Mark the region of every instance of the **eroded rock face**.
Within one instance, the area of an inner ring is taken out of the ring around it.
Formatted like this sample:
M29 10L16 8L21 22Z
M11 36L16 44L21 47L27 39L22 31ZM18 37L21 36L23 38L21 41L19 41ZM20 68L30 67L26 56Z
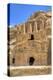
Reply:
M36 12L38 13L34 13L27 21L27 22L24 23L19 25L15 25L17 26L13 28L10 28L9 39L11 40L7 43L9 43L9 49L10 61L10 65L17 66L26 66L24 65L29 66L30 66L29 63L29 58L32 57L34 58L34 61L32 65L48 65L48 56L51 55L51 50L49 53L48 50L50 46L51 40L51 12L46 12L48 13L44 12ZM51 61L49 57L49 61L51 65Z

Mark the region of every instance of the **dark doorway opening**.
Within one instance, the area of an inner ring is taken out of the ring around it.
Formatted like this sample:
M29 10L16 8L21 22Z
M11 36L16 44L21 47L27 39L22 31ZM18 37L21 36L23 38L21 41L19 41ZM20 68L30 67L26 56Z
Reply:
M33 65L35 60L33 57L30 57L29 60L29 65Z
M12 61L13 65L15 62L15 58L13 58Z
M34 40L34 36L35 35L31 34L31 40Z

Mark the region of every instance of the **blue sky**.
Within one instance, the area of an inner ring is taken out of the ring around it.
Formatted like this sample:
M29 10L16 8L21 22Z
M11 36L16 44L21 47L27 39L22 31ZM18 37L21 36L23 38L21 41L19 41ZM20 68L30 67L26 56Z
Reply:
M24 23L26 20L27 22L28 17L31 16L32 13L42 10L43 11L51 11L51 6L45 6L39 5L35 5L21 4L8 4L8 25L11 26L9 25L13 26L17 24Z

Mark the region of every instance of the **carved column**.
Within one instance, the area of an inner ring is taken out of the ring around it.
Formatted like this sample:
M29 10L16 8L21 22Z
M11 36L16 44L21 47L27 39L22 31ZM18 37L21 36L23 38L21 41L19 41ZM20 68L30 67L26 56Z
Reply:
M37 32L37 22L34 22L34 31Z
M44 20L42 20L42 27L41 27L43 31L44 29Z
M30 31L32 34L32 26L30 22Z

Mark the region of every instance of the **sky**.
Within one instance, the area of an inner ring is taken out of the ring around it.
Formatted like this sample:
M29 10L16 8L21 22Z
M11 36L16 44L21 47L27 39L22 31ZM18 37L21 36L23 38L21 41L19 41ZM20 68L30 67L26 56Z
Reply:
M8 13L8 26L13 27L11 26L17 25L21 23L22 23L26 22L29 17L35 12L40 11L40 10L43 11L48 12L46 11L51 11L51 6L38 5L24 4L8 4L7 8L8 10L7 9Z

